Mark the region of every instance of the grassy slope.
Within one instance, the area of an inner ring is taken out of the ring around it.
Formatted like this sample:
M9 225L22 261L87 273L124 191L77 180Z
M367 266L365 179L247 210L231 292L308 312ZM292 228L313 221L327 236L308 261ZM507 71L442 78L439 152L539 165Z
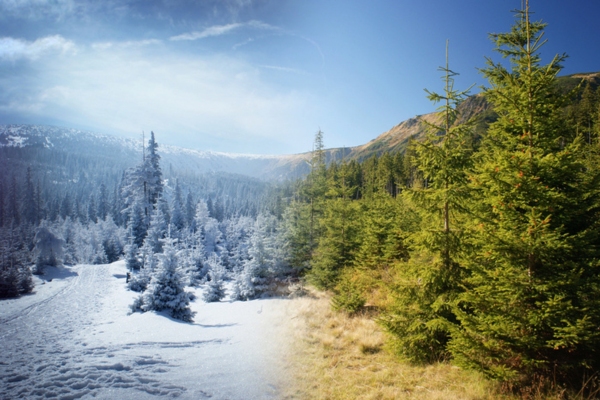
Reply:
M294 299L290 304L293 314L290 334L294 339L294 346L290 351L291 374L294 378L285 399L445 399L512 399L513 397L501 394L495 386L480 375L445 363L426 366L414 366L400 361L385 349L385 335L377 324L367 314L351 317L331 311L330 298L327 294L314 292L309 296Z

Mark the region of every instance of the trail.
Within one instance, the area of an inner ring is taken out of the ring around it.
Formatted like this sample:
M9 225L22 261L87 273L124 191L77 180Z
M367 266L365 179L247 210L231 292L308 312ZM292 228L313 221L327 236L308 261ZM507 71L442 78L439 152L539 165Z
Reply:
M185 324L155 313L127 315L127 308L136 294L125 290L125 270L122 261L109 265L81 265L62 270L52 281L38 287L37 293L20 299L0 302L0 344L2 351L0 362L0 399L26 398L31 399L57 398L62 399L92 398L121 399L151 399L160 396L187 399L277 399L282 384L278 373L283 343L277 339L282 322L286 317L282 300L264 300L249 302L226 302L207 304L198 299L192 306L196 313L195 324Z

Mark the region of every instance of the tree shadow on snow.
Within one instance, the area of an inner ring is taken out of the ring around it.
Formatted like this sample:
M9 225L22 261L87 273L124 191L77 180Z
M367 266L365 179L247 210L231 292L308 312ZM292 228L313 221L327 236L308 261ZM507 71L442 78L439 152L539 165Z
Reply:
M124 274L113 274L113 278L114 277L118 279L125 279L126 277L126 275Z
M49 266L44 268L44 275L37 275L39 279L40 279L46 282L51 282L55 279L64 279L72 277L78 276L78 273L69 269L65 267L53 267Z
M170 320L171 321L178 323L190 325L199 326L205 328L222 328L234 326L238 325L237 323L223 324L202 324L194 322L188 322L174 318L170 315L169 311L165 310L161 310L163 311L153 311L153 312Z
M192 323L192 325L199 326L205 328L222 328L235 326L240 324L235 323L225 324L208 324Z

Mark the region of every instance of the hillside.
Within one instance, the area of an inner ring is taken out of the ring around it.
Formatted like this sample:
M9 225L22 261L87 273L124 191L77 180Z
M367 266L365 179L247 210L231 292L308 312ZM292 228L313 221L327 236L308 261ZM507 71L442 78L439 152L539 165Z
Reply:
M65 128L29 125L0 125L0 148L9 149L28 149L27 156L16 157L13 161L24 160L29 164L38 159L40 154L59 153L65 157L81 159L88 163L109 164L119 170L134 166L141 157L141 141L128 139ZM288 155L262 155L236 154L189 149L161 144L160 151L164 168L174 169L179 173L196 173L219 172L244 175L265 180L278 180L293 179L305 175L309 169L310 152ZM440 123L435 112L411 118L402 122L365 144L346 148L330 148L325 151L327 162L344 159L361 161L372 156L388 152L403 152L411 139L419 140L429 129L427 123L431 124ZM495 119L495 114L481 93L470 97L459 106L461 114L461 122L475 117L477 135L483 134L488 124ZM600 72L579 73L559 78L557 83L565 93L576 88L578 84L583 83L582 87L589 84L593 90L600 86ZM160 144L160 132L157 136Z

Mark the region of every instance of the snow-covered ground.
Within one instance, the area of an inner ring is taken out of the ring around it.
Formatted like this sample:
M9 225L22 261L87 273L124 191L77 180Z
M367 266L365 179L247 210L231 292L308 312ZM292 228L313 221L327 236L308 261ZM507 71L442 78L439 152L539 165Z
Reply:
M31 399L44 398L154 399L160 396L188 399L275 399L280 397L281 389L285 384L282 361L286 348L284 328L290 317L284 299L271 299L237 302L204 303L201 299L201 290L197 290L198 299L191 306L196 313L193 324L183 323L153 312L128 315L128 308L137 294L126 290L125 281L126 269L123 260L109 265L80 265L69 268L48 268L43 280L36 277L34 293L20 298L0 301L0 399L24 398Z

